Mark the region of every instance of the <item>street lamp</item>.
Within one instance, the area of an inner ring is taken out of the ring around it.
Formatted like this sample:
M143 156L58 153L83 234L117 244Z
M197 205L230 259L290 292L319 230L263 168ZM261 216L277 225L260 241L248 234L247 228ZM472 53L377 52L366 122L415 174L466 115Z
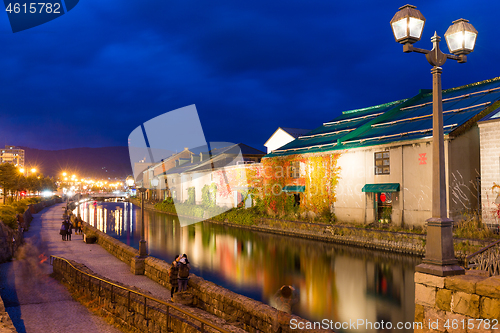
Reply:
M141 187L137 189L141 194L141 239L139 243L139 256L141 257L145 257L148 255L147 252L145 237L145 232L144 211L144 195L147 189L143 187Z
M137 189L141 194L141 239L139 243L139 257L145 257L148 255L147 252L145 237L144 208L144 194L147 188L141 187ZM133 176L129 175L126 179L125 181L128 187L130 188L134 186L135 185L135 181Z
M456 60L460 63L465 63L467 59L466 55L473 51L477 35L477 31L467 20L461 19L453 22L445 34L446 41L452 54L444 54L439 48L440 37L435 33L431 40L433 44L433 50L427 50L413 47L414 43L420 40L425 21L423 15L413 5L405 5L396 13L390 23L394 34L395 40L403 45L403 52L416 52L425 54L428 61L433 67L431 71L433 78L433 154L432 177L432 217L427 220L427 232L426 253L422 263L416 267L417 271L439 276L446 276L464 274L464 269L460 267L454 253L452 229L453 221L447 217L444 142L441 78L442 66L448 59Z
M159 180L157 176L155 176L151 181L151 183L154 188L154 200L156 200L157 195L156 190L157 192L157 187L159 184Z

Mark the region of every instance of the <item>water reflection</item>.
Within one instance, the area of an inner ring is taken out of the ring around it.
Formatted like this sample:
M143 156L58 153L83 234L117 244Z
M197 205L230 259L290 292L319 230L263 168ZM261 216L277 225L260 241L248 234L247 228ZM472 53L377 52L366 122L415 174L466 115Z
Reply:
M361 319L372 322L412 322L414 315L414 267L421 262L417 258L293 238L267 234L202 222L181 228L177 219L173 216L147 211L145 215L145 236L150 254L170 262L179 254L186 253L191 261L193 273L236 292L270 304L275 293L284 285L293 285L299 296L299 301L294 308L294 313L310 320L319 321L326 319L342 322ZM128 245L138 248L140 237L140 223L136 225L135 220L140 221L140 209L130 203L83 204L82 217L92 225ZM355 330L359 332L374 332L377 330Z

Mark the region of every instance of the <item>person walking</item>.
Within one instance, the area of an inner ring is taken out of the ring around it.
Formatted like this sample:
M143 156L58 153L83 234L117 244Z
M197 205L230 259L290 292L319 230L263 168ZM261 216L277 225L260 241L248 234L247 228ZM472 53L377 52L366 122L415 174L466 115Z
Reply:
M66 226L65 221L63 221L60 228L60 235L62 235L62 241L65 241L66 239Z
M178 278L179 292L182 292L187 290L187 285L189 277L190 265L189 261L186 254L183 254L183 255L179 261L179 269Z
M176 258L172 263L171 270L170 268L169 275L169 282L171 285L171 299L173 302L173 294L179 290L178 285L178 278L179 268L178 263L180 259L180 255L176 257Z
M77 225L77 234L78 232L81 236L82 232L82 220L79 216L78 218Z
M67 224L67 228L66 233L67 233L66 237L67 235L67 240L70 241L71 241L72 230L72 226L73 227L71 222L69 220Z

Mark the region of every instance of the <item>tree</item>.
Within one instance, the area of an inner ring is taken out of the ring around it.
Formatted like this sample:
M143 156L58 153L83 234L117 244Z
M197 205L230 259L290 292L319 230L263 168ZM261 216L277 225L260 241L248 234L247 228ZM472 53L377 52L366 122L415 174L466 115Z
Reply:
M18 170L13 164L7 163L0 163L0 187L3 191L3 203L5 204L7 193L11 191L16 190L19 174Z

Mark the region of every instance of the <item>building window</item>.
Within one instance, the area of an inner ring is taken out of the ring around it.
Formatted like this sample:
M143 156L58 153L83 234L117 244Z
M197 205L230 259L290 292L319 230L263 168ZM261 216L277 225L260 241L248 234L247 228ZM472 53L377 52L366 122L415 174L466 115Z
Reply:
M300 162L298 161L294 162L293 161L291 168L291 177L295 179L300 178Z
M375 155L375 174L377 175L386 174L390 174L390 166L389 151L385 151L383 152L376 152Z

